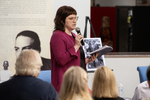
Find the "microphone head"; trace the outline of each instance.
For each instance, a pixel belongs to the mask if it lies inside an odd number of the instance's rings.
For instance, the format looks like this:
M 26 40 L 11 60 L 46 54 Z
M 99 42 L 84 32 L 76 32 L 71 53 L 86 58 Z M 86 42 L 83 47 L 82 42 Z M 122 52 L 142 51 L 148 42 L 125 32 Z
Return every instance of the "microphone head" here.
M 76 27 L 75 31 L 78 33 L 80 33 L 80 28 L 78 27 Z

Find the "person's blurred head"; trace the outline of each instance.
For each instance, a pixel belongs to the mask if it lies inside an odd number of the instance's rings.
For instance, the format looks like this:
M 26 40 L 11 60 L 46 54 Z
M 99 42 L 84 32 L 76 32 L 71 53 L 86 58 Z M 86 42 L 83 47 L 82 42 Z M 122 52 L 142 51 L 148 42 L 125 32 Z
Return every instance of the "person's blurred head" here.
M 92 90 L 92 95 L 93 97 L 102 98 L 102 97 L 105 98 L 114 98 L 118 97 L 118 89 L 117 84 L 113 71 L 109 68 L 104 66 L 100 66 L 100 68 L 99 66 L 95 72 L 93 83 Z
M 66 29 L 66 28 L 70 30 L 72 30 L 76 28 L 76 26 L 77 16 L 76 18 L 77 13 L 75 9 L 73 7 L 69 6 L 62 6 L 57 10 L 56 15 L 54 21 L 55 24 L 54 31 L 59 30 L 63 31 L 64 33 Z
M 37 33 L 36 33 L 32 31 L 26 30 L 21 32 L 16 36 L 15 43 L 15 47 L 16 57 L 18 57 L 22 50 L 27 49 L 32 49 L 36 50 L 40 53 L 41 52 L 40 41 L 39 37 L 38 37 Z
M 85 71 L 85 70 L 78 66 L 73 66 L 69 68 L 65 73 L 63 77 L 63 81 L 61 86 L 60 95 L 60 100 L 76 100 L 76 97 L 82 98 L 84 100 L 91 100 L 91 99 L 87 85 L 88 77 L 86 72 Z
M 150 89 L 150 65 L 147 70 L 146 76 L 147 74 L 147 79 L 149 86 Z
M 8 70 L 9 63 L 7 63 L 9 62 L 5 60 L 3 63 L 4 70 Z
M 42 64 L 41 58 L 39 52 L 35 50 L 31 49 L 25 49 L 27 50 L 22 50 L 16 61 L 15 65 L 16 65 L 15 67 L 16 71 L 16 75 L 30 76 L 34 76 L 37 77 L 39 75 Z

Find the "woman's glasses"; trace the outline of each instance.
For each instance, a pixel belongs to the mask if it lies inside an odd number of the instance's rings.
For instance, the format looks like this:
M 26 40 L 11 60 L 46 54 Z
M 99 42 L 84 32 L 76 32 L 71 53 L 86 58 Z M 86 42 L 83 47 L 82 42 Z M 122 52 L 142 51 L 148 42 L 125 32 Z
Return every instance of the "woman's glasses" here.
M 68 19 L 72 21 L 75 20 L 77 21 L 79 17 L 69 17 Z

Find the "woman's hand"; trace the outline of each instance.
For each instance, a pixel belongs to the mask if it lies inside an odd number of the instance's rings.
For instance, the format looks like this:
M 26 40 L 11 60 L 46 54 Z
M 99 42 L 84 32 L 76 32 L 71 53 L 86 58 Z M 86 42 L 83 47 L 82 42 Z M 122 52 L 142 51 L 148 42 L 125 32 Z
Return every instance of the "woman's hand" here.
M 75 44 L 74 49 L 75 47 L 75 52 L 77 52 L 81 45 L 81 40 L 83 40 L 83 36 L 79 34 L 77 34 L 75 38 Z
M 95 60 L 96 60 L 97 56 L 101 53 L 97 53 L 92 55 L 88 58 L 87 58 L 85 62 L 86 62 L 86 64 L 91 62 Z

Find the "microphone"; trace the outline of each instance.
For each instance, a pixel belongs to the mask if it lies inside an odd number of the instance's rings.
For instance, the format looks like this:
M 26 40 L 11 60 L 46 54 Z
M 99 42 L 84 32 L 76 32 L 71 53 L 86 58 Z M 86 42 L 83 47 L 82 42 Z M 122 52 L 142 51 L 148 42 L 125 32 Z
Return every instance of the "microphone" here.
M 75 31 L 79 34 L 81 35 L 80 28 L 78 27 L 76 27 Z M 81 44 L 84 45 L 83 39 L 82 41 L 81 39 Z

